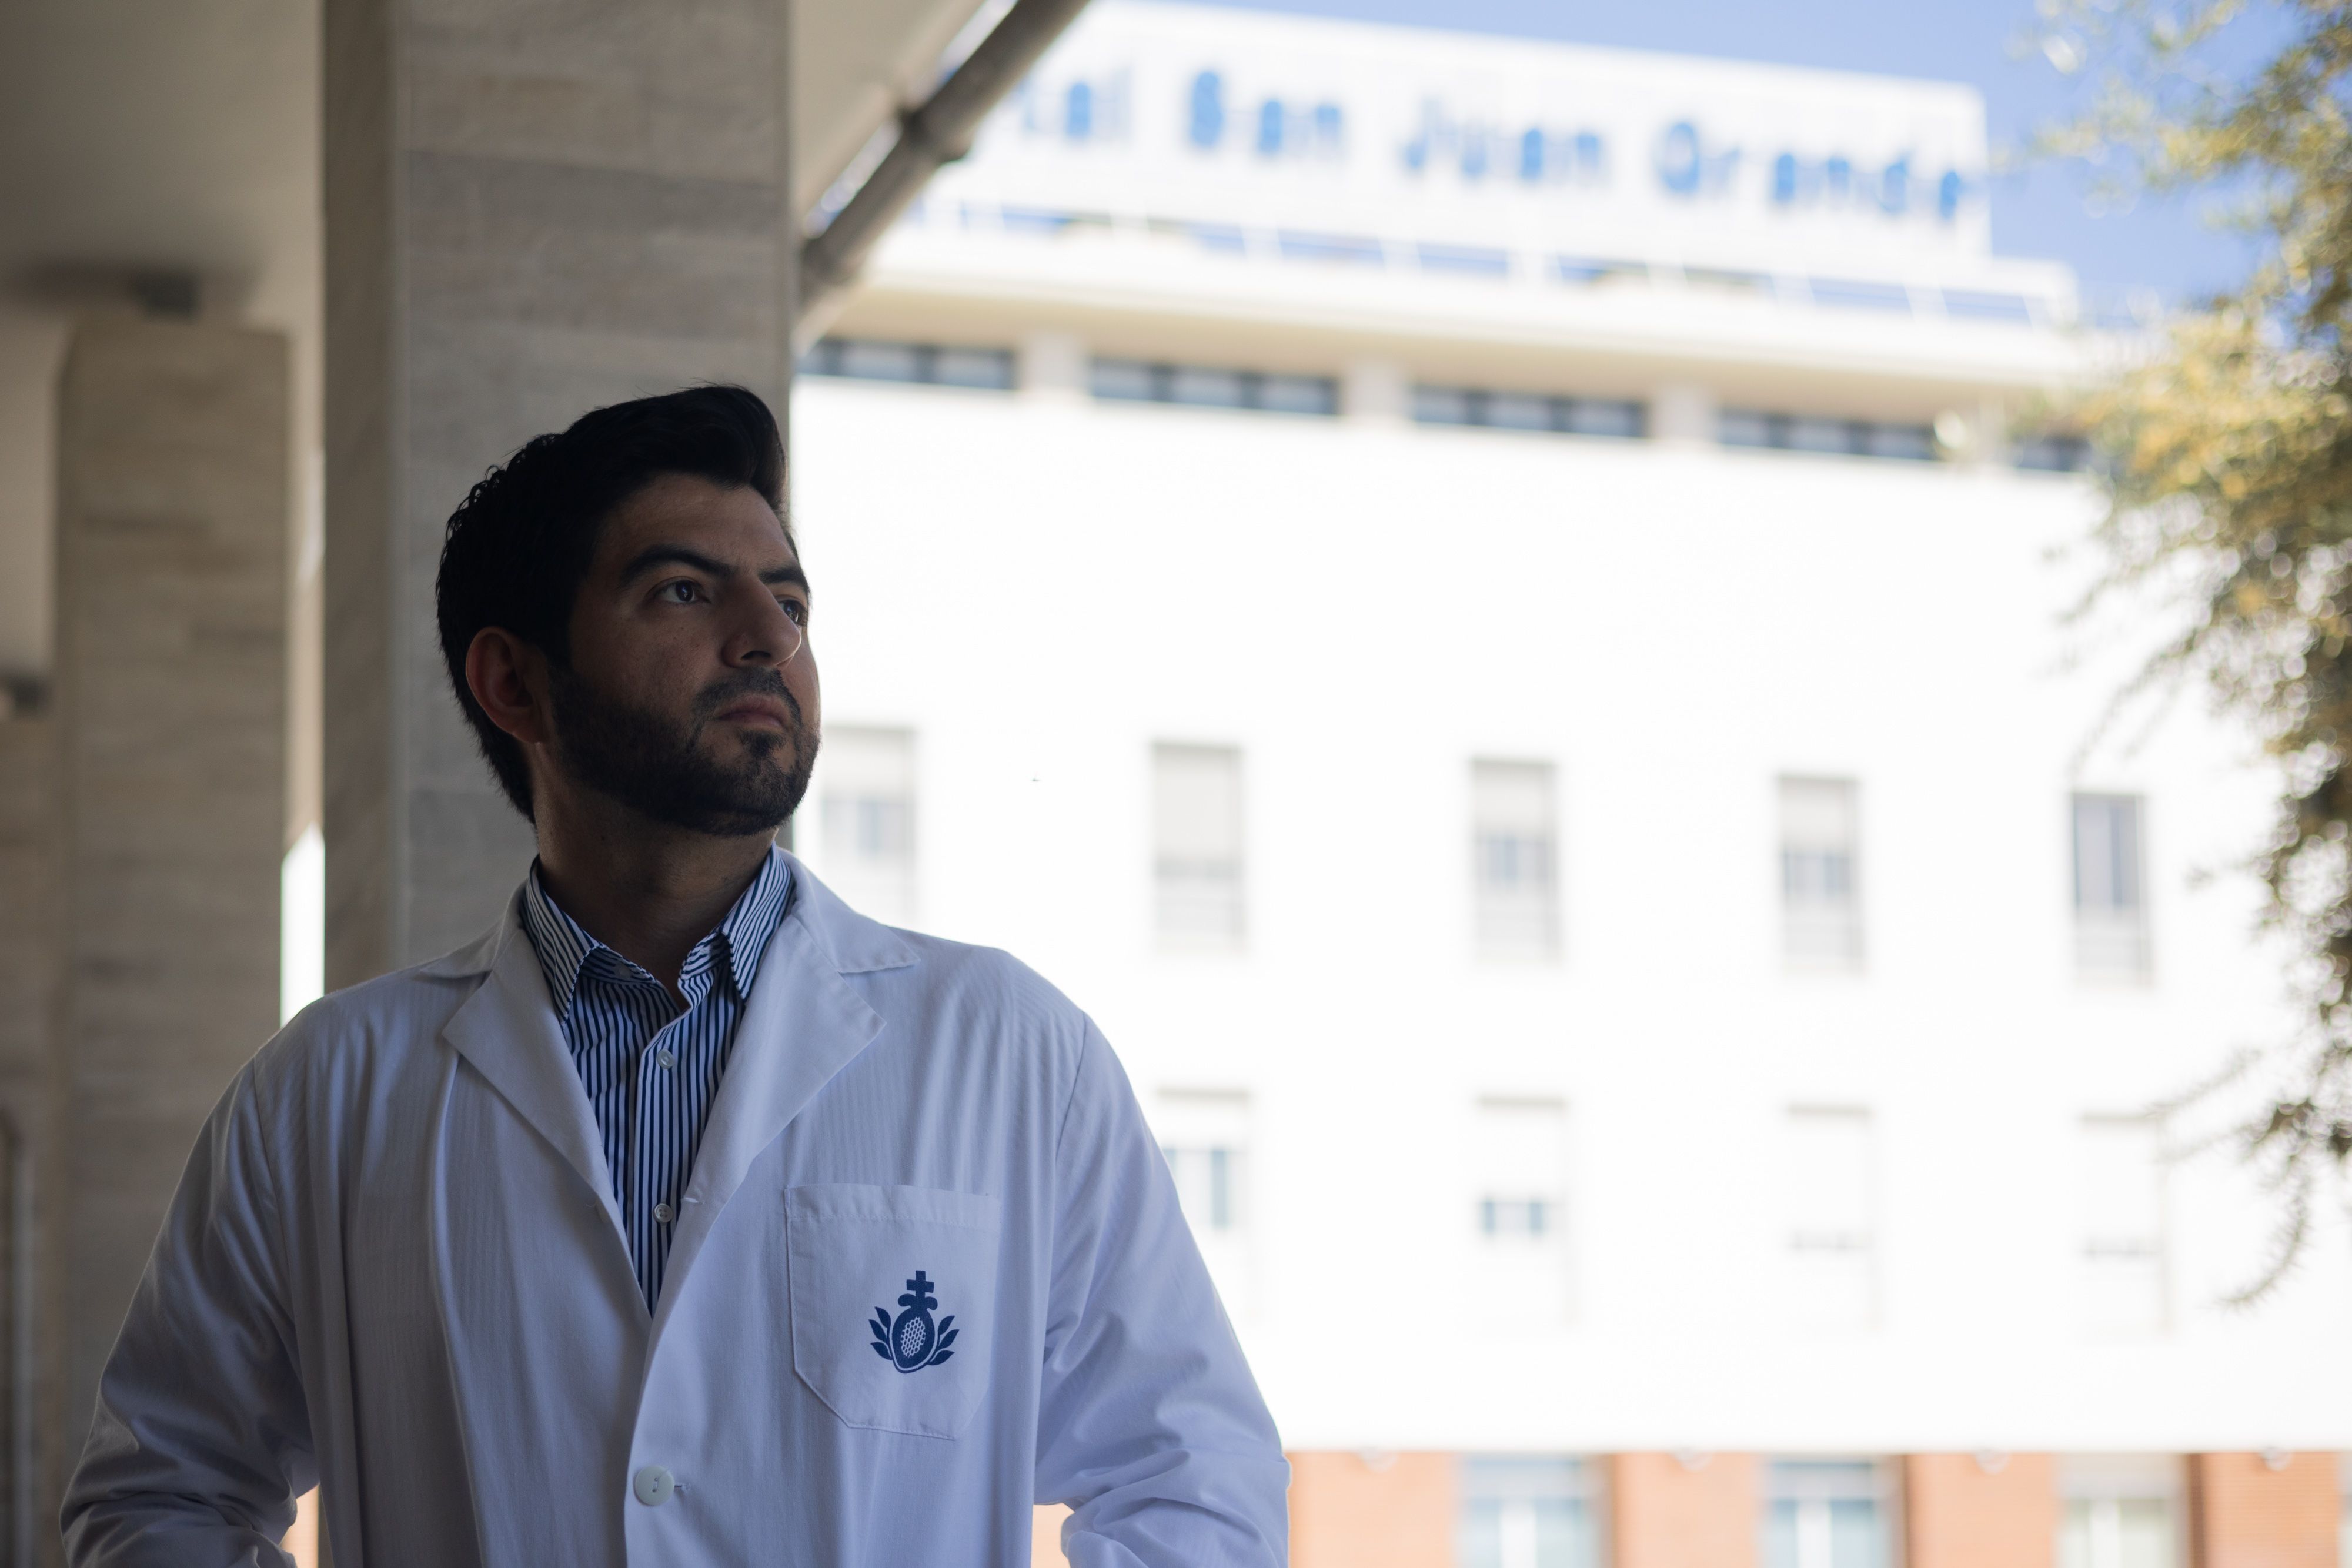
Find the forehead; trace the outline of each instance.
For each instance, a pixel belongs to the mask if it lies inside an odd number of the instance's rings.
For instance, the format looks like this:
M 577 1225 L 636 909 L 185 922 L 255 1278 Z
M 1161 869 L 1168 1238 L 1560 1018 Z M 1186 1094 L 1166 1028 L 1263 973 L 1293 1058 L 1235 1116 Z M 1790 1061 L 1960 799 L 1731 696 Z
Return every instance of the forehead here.
M 759 493 L 746 486 L 723 486 L 697 476 L 667 474 L 656 477 L 620 505 L 607 519 L 596 549 L 597 570 L 615 570 L 647 547 L 662 543 L 687 545 L 730 562 L 756 569 L 795 560 L 797 556 L 777 514 Z

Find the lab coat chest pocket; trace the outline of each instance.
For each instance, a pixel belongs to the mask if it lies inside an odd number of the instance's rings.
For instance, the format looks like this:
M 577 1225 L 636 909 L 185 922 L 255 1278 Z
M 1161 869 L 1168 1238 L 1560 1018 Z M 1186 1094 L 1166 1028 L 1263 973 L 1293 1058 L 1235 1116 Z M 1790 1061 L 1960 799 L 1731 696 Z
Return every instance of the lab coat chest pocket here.
M 849 1427 L 943 1438 L 958 1437 L 986 1393 L 993 1325 L 1001 1204 L 993 1197 L 935 1189 L 856 1185 L 792 1186 L 783 1192 L 793 1353 L 796 1375 Z

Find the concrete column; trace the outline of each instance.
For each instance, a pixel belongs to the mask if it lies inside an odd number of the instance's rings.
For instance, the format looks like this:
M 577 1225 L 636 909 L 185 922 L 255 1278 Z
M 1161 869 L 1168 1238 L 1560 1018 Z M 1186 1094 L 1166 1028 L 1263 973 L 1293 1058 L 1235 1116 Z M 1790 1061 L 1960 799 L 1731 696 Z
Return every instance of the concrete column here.
M 1654 388 L 1649 406 L 1650 434 L 1658 441 L 1690 445 L 1714 445 L 1717 440 L 1717 402 L 1712 389 L 1693 383 L 1671 383 Z
M 1978 1456 L 1933 1454 L 1906 1456 L 1903 1461 L 1903 1513 L 1906 1568 L 2053 1568 L 2059 1520 L 2054 1461 L 2048 1455 Z
M 1755 1568 L 1759 1534 L 1759 1503 L 1755 1458 L 1748 1455 L 1679 1456 L 1661 1454 L 1620 1454 L 1609 1460 L 1613 1568 Z
M 1020 343 L 1018 387 L 1024 396 L 1075 403 L 1089 395 L 1089 366 L 1087 342 L 1076 333 L 1043 330 L 1026 334 Z
M 55 1275 L 43 1254 L 53 1253 L 57 1225 L 37 1226 L 27 1209 L 33 1184 L 26 1179 L 35 1151 L 48 1149 L 55 1102 L 53 1047 L 60 998 L 57 910 L 60 869 L 56 723 L 47 713 L 14 712 L 0 717 L 0 1146 L 7 1200 L 0 1211 L 0 1429 L 5 1465 L 0 1465 L 0 1549 L 15 1548 L 17 1561 L 33 1562 L 32 1544 L 56 1533 L 34 1499 L 51 1500 L 57 1491 L 37 1486 L 37 1477 L 59 1475 L 60 1385 L 54 1355 L 35 1356 L 32 1281 Z
M 446 517 L 485 471 L 533 434 L 563 426 L 591 407 L 706 380 L 739 382 L 782 401 L 789 246 L 798 237 L 783 187 L 785 5 L 775 0 L 685 0 L 656 7 L 541 0 L 327 0 L 323 15 L 326 329 L 325 792 L 329 986 L 342 986 L 448 949 L 488 923 L 529 862 L 530 832 L 496 790 L 446 685 L 433 618 L 433 582 Z
M 44 1304 L 64 1371 L 62 1459 L 68 1464 L 89 1426 L 97 1379 L 200 1124 L 237 1069 L 278 1025 L 279 866 L 285 825 L 290 426 L 288 343 L 280 335 L 222 326 L 125 319 L 81 325 L 68 353 L 58 402 L 58 781 L 61 831 L 55 915 L 61 964 L 55 1056 L 56 1119 L 45 1174 L 58 1228 Z
M 1411 376 L 1401 362 L 1384 360 L 1357 360 L 1346 366 L 1340 410 L 1350 420 L 1366 420 L 1390 428 L 1409 423 L 1412 415 Z
M 2190 1562 L 2195 1568 L 2337 1568 L 2340 1507 L 2336 1456 L 2320 1453 L 2218 1453 L 2191 1455 L 2188 1459 L 2190 1526 Z
M 1351 1453 L 1305 1452 L 1289 1455 L 1293 1469 L 1290 1501 L 1292 1568 L 1446 1568 L 1454 1562 L 1457 1502 L 1456 1457 L 1448 1453 L 1408 1453 L 1370 1458 Z

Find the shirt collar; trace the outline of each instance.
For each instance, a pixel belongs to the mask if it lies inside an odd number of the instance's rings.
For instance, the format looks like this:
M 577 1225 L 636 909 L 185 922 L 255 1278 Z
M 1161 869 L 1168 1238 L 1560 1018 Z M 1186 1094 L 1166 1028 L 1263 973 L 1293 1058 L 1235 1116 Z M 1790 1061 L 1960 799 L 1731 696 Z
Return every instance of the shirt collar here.
M 789 906 L 793 883 L 790 867 L 782 852 L 772 850 L 749 884 L 714 930 L 697 944 L 683 967 L 686 974 L 710 967 L 720 952 L 726 956 L 726 970 L 739 998 L 748 998 L 765 948 Z M 641 974 L 642 970 L 589 934 L 556 903 L 545 886 L 535 859 L 525 885 L 521 922 L 541 964 L 557 1018 L 567 1019 L 588 966 L 599 952 L 612 952 L 612 962 Z

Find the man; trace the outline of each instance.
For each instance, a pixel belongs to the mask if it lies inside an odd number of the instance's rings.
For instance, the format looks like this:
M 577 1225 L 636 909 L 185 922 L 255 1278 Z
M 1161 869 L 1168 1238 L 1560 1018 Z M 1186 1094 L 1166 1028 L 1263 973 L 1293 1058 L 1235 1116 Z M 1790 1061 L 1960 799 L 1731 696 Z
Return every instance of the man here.
M 295 1495 L 319 1480 L 337 1568 L 638 1564 L 1013 1565 L 1028 1562 L 1033 1499 L 1072 1503 L 1064 1546 L 1077 1565 L 1280 1564 L 1287 1475 L 1276 1436 L 1181 1218 L 1168 1175 L 1112 1053 L 1085 1015 L 1009 956 L 884 927 L 850 911 L 771 839 L 806 789 L 820 730 L 808 585 L 781 508 L 782 452 L 767 408 L 740 389 L 705 388 L 607 408 L 530 444 L 476 488 L 450 521 L 438 586 L 440 632 L 453 685 L 501 787 L 535 826 L 539 860 L 489 934 L 456 954 L 332 996 L 307 1009 L 239 1073 L 201 1136 L 101 1384 L 96 1423 L 64 1510 L 75 1564 L 277 1563 Z

